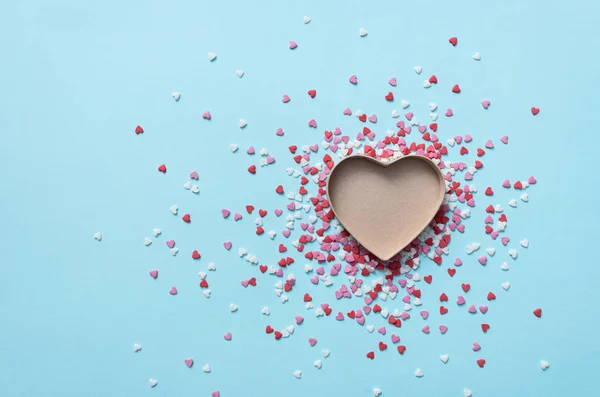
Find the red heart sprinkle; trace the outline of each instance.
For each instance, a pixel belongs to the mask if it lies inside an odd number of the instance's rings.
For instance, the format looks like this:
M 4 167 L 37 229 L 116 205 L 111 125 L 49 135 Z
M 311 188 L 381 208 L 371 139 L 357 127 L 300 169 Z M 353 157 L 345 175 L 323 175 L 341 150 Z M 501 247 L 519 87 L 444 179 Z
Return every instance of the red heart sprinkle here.
M 429 283 L 429 285 L 432 281 L 432 276 L 430 275 L 428 275 L 423 278 L 425 282 Z
M 470 289 L 470 284 L 463 283 L 461 286 L 463 290 L 465 293 L 469 291 Z
M 457 37 L 451 37 L 449 40 L 450 43 L 454 46 L 458 45 L 457 44 Z
M 366 114 L 363 114 L 359 116 L 358 119 L 362 122 L 366 122 L 367 118 Z
M 308 91 L 308 95 L 312 98 L 315 98 L 316 94 L 316 90 L 312 89 Z
M 536 317 L 540 318 L 542 314 L 542 309 L 540 308 L 538 308 L 534 310 L 533 313 Z
M 460 93 L 461 91 L 461 90 L 458 84 L 455 84 L 452 89 L 452 92 L 455 93 Z
M 513 186 L 514 188 L 514 189 L 518 190 L 522 190 L 523 189 L 523 185 L 522 185 L 521 181 L 516 181 L 518 182 L 515 182 Z
M 392 92 L 388 92 L 388 93 L 385 97 L 386 100 L 389 101 L 393 101 L 394 99 L 393 93 Z
M 256 279 L 257 278 L 253 277 L 252 278 L 248 280 L 248 283 L 253 286 L 256 286 Z
M 448 309 L 443 306 L 440 306 L 440 314 L 443 315 L 447 313 L 448 313 Z
M 209 286 L 207 281 L 206 280 L 202 280 L 199 285 L 202 288 L 208 288 Z
M 535 116 L 536 115 L 540 112 L 540 109 L 536 107 L 532 107 L 531 109 L 531 113 Z
M 296 150 L 297 150 L 297 146 L 296 145 L 292 145 L 288 147 L 289 151 L 293 154 L 295 154 Z
M 379 343 L 379 347 L 380 351 L 383 351 L 387 349 L 387 344 L 384 344 L 386 343 L 380 341 Z
M 255 174 L 256 172 L 256 167 L 255 165 L 251 165 L 247 170 L 252 174 Z
M 195 259 L 200 259 L 201 257 L 200 253 L 196 250 L 195 249 L 192 253 L 192 258 Z
M 276 340 L 278 340 L 282 337 L 282 333 L 278 331 L 275 331 L 274 336 Z
M 163 172 L 161 173 L 166 173 L 167 169 L 166 170 L 166 166 L 167 165 L 163 164 L 158 167 L 158 171 Z
M 438 81 L 436 76 L 434 75 L 433 75 L 429 78 L 429 82 L 433 84 L 437 84 Z
M 461 146 L 460 153 L 462 155 L 468 154 L 469 152 L 467 148 L 463 146 Z
M 452 268 L 448 268 L 450 269 L 447 269 L 448 274 L 452 277 L 455 275 L 456 271 L 456 269 Z
M 262 218 L 263 217 L 267 215 L 267 211 L 262 209 L 259 210 L 259 214 Z
M 307 293 L 305 293 L 303 298 L 304 302 L 308 302 L 312 301 L 312 297 Z
M 260 265 L 259 268 L 262 273 L 265 273 L 268 269 L 269 268 L 265 265 Z
M 135 134 L 140 134 L 144 132 L 143 128 L 142 127 L 138 125 L 135 129 Z
M 368 358 L 372 360 L 374 359 L 374 353 L 375 352 L 371 351 L 367 353 L 366 356 Z
M 491 292 L 488 292 L 487 296 L 487 300 L 489 301 L 497 299 L 496 298 L 495 294 Z
M 249 215 L 250 214 L 253 212 L 254 208 L 255 207 L 251 205 L 247 205 L 246 208 L 246 209 Z
M 265 330 L 267 334 L 273 333 L 274 331 L 274 329 L 269 325 L 267 325 Z
M 183 221 L 187 223 L 190 223 L 191 222 L 191 218 L 189 214 L 185 214 L 182 218 Z
M 402 345 L 401 345 L 397 346 L 398 353 L 399 352 L 402 356 L 406 350 L 406 346 Z
M 260 235 L 264 233 L 264 229 L 260 226 L 257 226 L 256 233 L 258 235 Z
M 479 359 L 478 358 L 477 363 L 480 368 L 483 368 L 486 362 L 485 359 Z
M 490 325 L 486 324 L 481 324 L 481 327 L 484 333 L 488 333 L 486 332 L 490 329 Z
M 278 194 L 282 194 L 284 193 L 284 189 L 283 189 L 282 185 L 279 185 L 275 190 Z
M 491 187 L 487 187 L 485 191 L 485 194 L 489 196 L 492 196 L 493 195 L 493 191 Z
M 439 300 L 442 302 L 444 301 L 448 301 L 448 296 L 444 293 L 443 292 L 440 296 Z

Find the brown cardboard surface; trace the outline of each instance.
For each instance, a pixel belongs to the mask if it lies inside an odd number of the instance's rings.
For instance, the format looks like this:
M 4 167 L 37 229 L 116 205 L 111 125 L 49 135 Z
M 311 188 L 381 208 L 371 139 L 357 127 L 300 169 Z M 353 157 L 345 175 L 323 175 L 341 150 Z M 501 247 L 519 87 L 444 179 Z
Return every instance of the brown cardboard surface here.
M 442 173 L 436 165 L 426 157 L 413 155 L 400 158 L 390 163 L 383 163 L 368 156 L 356 155 L 345 158 L 336 164 L 330 173 L 327 186 L 327 193 L 331 207 L 338 219 L 350 234 L 362 245 L 382 260 L 389 260 L 419 235 L 432 220 L 443 201 L 446 187 Z

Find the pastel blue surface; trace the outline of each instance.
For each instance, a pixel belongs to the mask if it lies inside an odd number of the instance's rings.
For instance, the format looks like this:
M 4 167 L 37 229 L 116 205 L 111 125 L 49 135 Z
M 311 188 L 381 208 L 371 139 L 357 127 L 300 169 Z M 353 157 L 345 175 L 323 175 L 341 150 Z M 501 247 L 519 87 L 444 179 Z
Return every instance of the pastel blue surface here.
M 593 86 L 599 66 L 597 48 L 599 3 L 590 1 L 415 2 L 151 1 L 38 1 L 5 1 L 0 14 L 1 67 L 0 158 L 2 163 L 0 205 L 0 396 L 208 396 L 217 388 L 223 396 L 370 396 L 377 386 L 387 395 L 461 396 L 466 387 L 476 396 L 600 396 L 600 370 L 596 287 L 600 273 L 593 252 L 598 233 L 598 183 L 595 117 L 597 93 Z M 432 285 L 421 284 L 432 333 L 424 336 L 417 307 L 398 333 L 409 350 L 401 357 L 386 338 L 348 321 L 320 318 L 304 309 L 303 292 L 343 313 L 363 305 L 361 299 L 335 301 L 332 288 L 309 284 L 300 254 L 291 270 L 298 280 L 285 306 L 274 295 L 274 280 L 235 255 L 239 246 L 258 256 L 260 263 L 276 264 L 281 232 L 274 241 L 254 235 L 253 215 L 237 223 L 221 219 L 220 208 L 243 212 L 246 203 L 269 210 L 264 229 L 282 231 L 285 217 L 275 218 L 272 210 L 288 203 L 272 191 L 281 182 L 288 191 L 297 188 L 297 180 L 285 176 L 284 168 L 294 165 L 286 146 L 321 142 L 323 129 L 339 127 L 352 136 L 361 128 L 355 118 L 341 115 L 346 106 L 380 116 L 375 129 L 380 136 L 395 123 L 388 115 L 406 97 L 417 119 L 427 121 L 429 101 L 454 110 L 453 119 L 440 118 L 441 139 L 470 132 L 479 147 L 490 137 L 496 144 L 474 182 L 480 189 L 492 185 L 509 218 L 507 232 L 520 255 L 512 262 L 504 247 L 483 235 L 483 193 L 464 234 L 453 233 L 450 255 L 441 268 L 426 260 L 418 272 L 434 276 Z M 471 316 L 454 304 L 461 282 L 471 282 L 468 302 L 483 303 L 488 289 L 499 295 L 487 314 Z M 539 182 L 528 190 L 530 201 L 509 209 L 507 201 L 519 195 L 499 187 L 503 179 L 524 179 L 534 174 Z M 267 148 L 278 161 L 250 176 L 245 168 L 259 161 L 243 152 L 249 144 Z M 464 247 L 475 240 L 498 251 L 485 268 L 464 253 Z M 279 329 L 294 323 L 295 313 L 307 318 L 290 338 L 277 342 L 263 332 L 267 323 Z M 213 293 L 209 300 L 201 295 L 196 274 L 213 261 L 218 267 L 208 278 Z M 200 173 L 198 197 L 181 187 L 194 168 Z M 439 318 L 437 296 L 444 290 L 450 297 L 450 314 Z M 189 226 L 168 212 L 173 204 L 193 216 Z M 398 80 L 395 104 L 382 100 L 394 75 Z M 444 269 L 458 255 L 466 262 L 451 279 Z M 425 91 L 421 82 L 434 72 L 441 83 Z M 149 248 L 142 244 L 156 226 L 164 230 Z M 181 253 L 173 258 L 164 243 L 174 238 Z M 243 289 L 239 280 L 257 276 L 258 287 Z M 379 339 L 391 345 L 383 354 L 375 349 Z M 370 315 L 366 324 L 385 325 L 382 318 Z M 199 262 L 189 258 L 193 248 L 203 253 Z M 197 364 L 189 370 L 182 360 L 192 356 Z M 455 82 L 464 90 L 459 96 L 449 92 Z M 544 309 L 542 320 L 531 315 L 536 306 Z M 436 329 L 441 322 L 450 328 L 443 337 Z M 485 321 L 493 326 L 485 335 L 478 327 Z M 319 122 L 317 131 L 305 125 L 313 117 Z M 155 170 L 162 162 L 169 167 L 166 176 Z M 488 360 L 483 370 L 474 363 L 479 356 Z M 483 111 L 480 100 L 491 99 L 491 109 Z M 243 131 L 236 126 L 241 117 L 250 123 Z M 235 247 L 228 253 L 221 244 L 230 239 Z M 477 354 L 470 350 L 475 340 L 484 347 Z M 213 121 L 201 120 L 204 110 L 211 110 Z M 161 272 L 156 281 L 147 275 L 155 267 Z M 142 136 L 132 133 L 138 123 L 146 129 Z M 524 237 L 531 241 L 528 250 L 517 245 Z M 259 313 L 265 304 L 272 309 L 269 318 Z M 497 141 L 504 134 L 511 136 L 507 147 Z M 317 98 L 310 100 L 305 91 L 317 88 Z M 183 93 L 178 104 L 171 97 L 172 90 Z M 543 372 L 539 360 L 548 360 L 552 367 Z M 507 259 L 512 269 L 503 273 L 499 267 Z M 347 83 L 351 74 L 358 75 L 358 86 Z M 230 302 L 240 305 L 238 313 L 229 313 Z M 149 377 L 160 381 L 153 390 L 147 385 Z M 91 237 L 100 230 L 105 238 L 99 243 Z M 284 106 L 280 101 L 284 92 L 293 100 Z M 541 107 L 539 116 L 530 115 L 530 106 Z M 368 350 L 376 350 L 376 360 L 365 359 Z M 324 364 L 320 371 L 311 364 L 320 357 Z M 459 44 L 452 48 L 447 39 L 457 35 Z M 216 51 L 218 59 L 209 63 L 207 52 Z M 231 142 L 241 146 L 235 155 L 228 149 Z M 301 381 L 291 375 L 297 368 L 304 372 Z M 357 35 L 361 26 L 370 32 L 364 39 Z M 173 284 L 180 290 L 176 297 L 167 293 Z M 319 339 L 315 348 L 308 347 L 308 337 Z M 477 50 L 483 55 L 479 63 L 470 58 Z M 300 46 L 292 52 L 287 48 L 290 39 Z M 143 351 L 133 354 L 133 343 L 142 344 Z M 213 373 L 202 373 L 203 364 L 210 363 Z M 451 356 L 446 366 L 439 359 L 441 353 Z M 416 367 L 423 368 L 424 378 L 414 377 Z M 420 77 L 411 69 L 416 65 L 424 66 Z M 274 136 L 278 126 L 285 130 L 284 138 Z M 222 339 L 228 330 L 234 335 L 230 343 Z M 398 298 L 386 306 L 402 308 Z M 302 24 L 304 14 L 313 18 L 309 25 Z M 331 350 L 330 358 L 320 356 L 324 348 Z M 510 280 L 509 293 L 499 286 Z M 456 147 L 449 157 L 458 160 Z

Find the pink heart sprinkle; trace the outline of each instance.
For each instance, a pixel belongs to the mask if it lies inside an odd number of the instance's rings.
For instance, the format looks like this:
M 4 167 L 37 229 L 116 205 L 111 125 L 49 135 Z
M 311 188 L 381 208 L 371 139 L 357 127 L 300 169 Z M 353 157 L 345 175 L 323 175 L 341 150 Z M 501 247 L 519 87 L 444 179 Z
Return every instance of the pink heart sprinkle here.
M 169 292 L 172 295 L 176 295 L 178 292 L 176 287 L 172 287 Z
M 478 259 L 479 263 L 482 265 L 486 265 L 487 261 L 487 257 L 485 256 L 480 256 Z
M 357 323 L 361 324 L 359 325 L 364 325 L 365 321 L 365 318 L 363 317 L 357 317 L 356 319 Z
M 466 180 L 471 180 L 473 179 L 473 175 L 469 172 L 466 172 L 464 178 Z
M 426 325 L 422 328 L 422 332 L 426 334 L 429 334 L 430 332 L 429 327 L 430 326 Z
M 424 133 L 426 131 L 427 127 L 424 125 L 419 125 L 418 128 L 419 132 Z
M 502 182 L 502 186 L 505 188 L 510 188 L 511 186 L 511 185 L 510 181 L 506 179 Z
M 151 270 L 149 273 L 150 276 L 154 279 L 156 279 L 158 276 L 158 270 Z
M 373 115 L 369 116 L 368 120 L 372 123 L 376 123 L 377 122 L 377 118 L 376 114 L 371 114 Z
M 311 283 L 316 284 L 314 285 L 318 284 L 319 280 L 318 276 L 312 276 L 314 277 L 310 278 Z
M 209 120 L 211 119 L 211 115 L 209 111 L 205 111 L 202 115 L 203 119 Z
M 488 307 L 484 305 L 480 306 L 479 305 L 479 309 L 482 314 L 484 314 L 488 311 Z
M 457 298 L 457 303 L 458 305 L 462 305 L 466 302 L 464 298 L 464 297 L 459 295 Z
M 247 286 L 248 288 L 249 282 L 248 280 L 247 280 L 242 280 L 241 282 L 242 286 L 246 288 Z
M 496 239 L 499 234 L 497 231 L 492 231 L 492 233 L 490 233 L 490 237 L 494 240 Z
M 445 334 L 447 332 L 448 328 L 448 327 L 444 325 L 440 325 L 439 327 L 441 334 Z
M 192 171 L 194 172 L 190 173 L 190 178 L 196 180 L 200 179 L 199 178 L 199 173 L 198 175 L 197 171 Z
M 492 141 L 490 140 L 489 140 L 485 143 L 485 147 L 489 149 L 494 148 L 494 145 Z
M 484 109 L 488 109 L 488 108 L 490 105 L 490 101 L 488 100 L 483 100 L 481 103 Z
M 352 115 L 352 112 L 350 108 L 345 108 L 343 112 L 343 114 L 348 116 Z
M 456 136 L 453 138 L 457 144 L 461 144 L 462 142 L 462 136 Z
M 251 155 L 254 154 L 255 154 L 255 150 L 253 146 L 249 146 L 246 151 L 248 155 L 249 154 Z
M 467 143 L 472 141 L 472 138 L 470 134 L 465 134 L 465 136 L 464 141 L 467 142 Z
M 476 305 L 470 305 L 468 309 L 469 314 L 470 313 L 474 313 L 473 314 L 477 312 L 477 310 L 475 306 Z
M 472 349 L 473 351 L 477 351 L 481 349 L 481 346 L 476 342 L 474 342 L 473 345 Z
M 352 75 L 349 79 L 349 82 L 353 84 L 357 84 L 357 77 L 356 75 Z
M 453 115 L 453 113 L 451 109 L 447 109 L 445 113 L 445 116 L 448 117 L 452 117 Z
M 420 312 L 420 314 L 423 319 L 427 319 L 429 315 L 429 312 L 424 310 Z
M 399 285 L 403 288 L 406 286 L 407 280 L 405 279 L 401 279 L 399 280 L 398 281 Z
M 402 299 L 403 302 L 406 303 L 410 303 L 410 295 L 405 295 Z
M 273 156 L 268 155 L 267 156 L 266 161 L 267 159 L 267 164 L 273 164 L 271 163 L 275 162 L 275 158 L 271 157 Z
M 462 224 L 458 226 L 457 225 L 457 230 L 462 233 L 464 232 L 465 226 L 466 225 Z M 473 199 L 469 200 L 471 202 L 472 200 Z
M 309 147 L 311 151 L 316 152 L 318 151 L 318 144 L 312 144 L 314 145 L 310 145 Z
M 501 240 L 502 244 L 505 246 L 507 245 L 510 240 L 510 238 L 508 237 L 502 237 Z
M 317 341 L 315 338 L 309 338 L 308 340 L 311 347 L 314 347 L 316 345 Z
M 509 143 L 508 142 L 508 136 L 504 136 L 500 138 L 500 141 L 505 144 Z
M 194 362 L 193 359 L 185 359 L 184 361 L 186 366 L 189 368 L 191 368 L 192 367 Z
M 217 389 L 217 391 L 213 391 L 211 394 L 212 397 L 220 397 L 220 393 Z
M 410 314 L 407 312 L 402 312 L 401 317 L 403 321 L 404 321 L 410 318 Z
M 530 176 L 528 179 L 528 183 L 531 184 L 535 184 L 537 181 L 534 176 Z
M 290 236 L 291 232 L 289 229 L 286 229 L 282 231 L 282 235 L 287 238 Z
M 336 320 L 340 321 L 344 320 L 344 318 L 343 313 L 339 312 L 338 313 L 335 318 L 336 318 Z
M 230 250 L 232 246 L 232 243 L 228 241 L 226 242 L 223 243 L 223 244 L 225 248 L 225 249 Z
M 413 117 L 413 113 L 412 112 L 409 112 L 405 113 L 405 116 L 408 121 L 411 121 Z
M 394 87 L 397 85 L 397 81 L 395 77 L 394 77 L 389 80 L 389 84 Z
M 222 209 L 222 214 L 223 218 L 227 218 L 230 214 L 230 211 L 226 209 Z
M 237 221 L 238 221 L 242 219 L 242 215 L 238 213 L 234 214 L 234 220 Z
M 386 333 L 386 328 L 384 327 L 380 327 L 378 330 L 379 333 L 383 335 L 387 334 Z
M 282 100 L 283 103 L 287 103 L 291 100 L 289 96 L 286 94 L 284 94 Z
M 275 274 L 277 277 L 282 277 L 283 275 L 283 271 L 281 268 L 279 269 L 275 272 Z
M 276 133 L 277 136 L 283 136 L 284 134 L 284 130 L 283 132 L 282 128 L 278 127 L 280 128 L 277 128 Z
M 298 47 L 298 46 L 296 42 L 292 40 L 291 42 L 290 40 L 289 48 L 292 50 Z
M 230 341 L 232 339 L 232 335 L 231 332 L 227 332 L 224 336 L 224 339 L 228 341 Z
M 317 126 L 316 120 L 315 119 L 311 119 L 308 123 L 308 126 L 314 128 L 318 127 Z
M 166 241 L 166 243 L 169 248 L 173 248 L 175 245 L 175 241 L 173 240 L 170 240 Z
M 280 209 L 275 209 L 274 212 L 275 213 L 277 217 L 278 217 L 284 212 Z
M 484 221 L 484 223 L 489 224 L 493 223 L 493 219 L 491 215 L 487 215 Z
M 396 343 L 400 341 L 400 337 L 394 334 L 392 334 L 391 337 L 392 343 Z

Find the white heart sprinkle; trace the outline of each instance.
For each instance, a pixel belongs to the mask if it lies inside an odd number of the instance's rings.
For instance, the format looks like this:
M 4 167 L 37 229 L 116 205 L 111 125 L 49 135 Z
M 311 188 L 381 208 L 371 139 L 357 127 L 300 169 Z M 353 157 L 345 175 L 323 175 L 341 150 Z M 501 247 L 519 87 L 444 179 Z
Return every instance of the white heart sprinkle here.
M 309 264 L 305 264 L 304 267 L 304 271 L 307 273 L 311 272 L 313 269 L 311 265 Z
M 247 121 L 243 119 L 240 119 L 239 123 L 239 127 L 241 128 L 245 128 L 247 125 Z
M 282 295 L 280 299 L 281 301 L 281 303 L 286 303 L 288 301 L 288 297 L 286 295 Z
M 323 357 L 327 358 L 330 354 L 329 350 L 325 349 L 323 350 L 322 351 Z
M 269 231 L 268 234 L 269 238 L 273 240 L 275 237 L 276 236 L 276 232 L 274 231 Z
M 414 302 L 412 303 L 416 306 L 420 306 L 422 303 L 421 299 L 419 298 L 415 298 Z
M 375 329 L 374 325 L 368 325 L 366 328 L 369 333 L 372 333 L 374 330 Z
M 443 363 L 447 363 L 449 359 L 449 356 L 446 354 L 440 356 L 440 359 Z
M 322 368 L 322 364 L 321 360 L 316 360 L 313 364 L 316 368 L 320 369 Z
M 178 211 L 178 208 L 175 204 L 174 206 L 170 207 L 170 211 L 171 211 L 173 215 L 177 215 Z
M 505 262 L 501 265 L 500 269 L 505 271 L 509 270 L 509 265 Z
M 187 182 L 183 185 L 184 189 L 189 190 L 190 190 L 191 186 L 191 184 L 189 181 Z
M 368 33 L 364 28 L 360 28 L 359 33 L 360 37 L 365 37 Z
M 206 278 L 207 274 L 205 272 L 201 271 L 198 274 L 198 275 L 202 281 L 203 280 Z
M 476 52 L 472 57 L 473 59 L 477 61 L 481 60 L 481 54 L 478 52 Z
M 502 207 L 500 204 L 497 204 L 495 208 L 495 211 L 499 213 L 503 212 L 503 208 Z
M 542 360 L 540 365 L 542 370 L 546 370 L 550 365 L 548 361 Z
M 379 388 L 373 388 L 373 394 L 375 397 L 379 397 L 382 393 L 382 390 Z
M 141 350 L 142 350 L 142 346 L 138 344 L 134 344 L 133 347 L 133 351 L 137 353 L 138 352 Z
M 509 282 L 505 282 L 501 284 L 501 287 L 506 291 L 508 291 L 510 287 L 510 283 Z
M 307 310 L 310 310 L 314 308 L 313 304 L 311 302 L 307 302 L 305 306 Z
M 509 251 L 508 249 L 508 253 L 514 260 L 517 256 L 517 252 L 516 249 L 510 249 Z
M 102 239 L 102 234 L 100 232 L 96 232 L 98 233 L 95 233 L 93 237 L 98 241 L 101 241 Z
M 402 108 L 404 108 L 404 109 L 410 106 L 410 103 L 408 101 L 404 100 L 402 100 L 401 103 Z
M 514 208 L 517 207 L 517 201 L 514 199 L 513 199 L 509 201 L 509 205 Z
M 422 71 L 422 67 L 420 66 L 416 66 L 412 69 L 418 74 L 420 74 Z
M 486 250 L 489 256 L 493 256 L 495 253 L 495 249 L 493 248 L 487 248 L 487 250 Z
M 234 312 L 238 310 L 238 306 L 232 303 L 233 304 L 230 304 L 229 308 L 230 312 Z
M 415 372 L 415 376 L 418 377 L 422 377 L 424 375 L 421 369 L 419 368 L 417 368 Z
M 172 96 L 175 101 L 179 101 L 180 97 L 181 97 L 181 93 L 177 92 L 173 92 L 172 95 Z
M 191 192 L 197 194 L 199 193 L 199 189 L 198 185 L 193 185 L 191 189 Z
M 425 80 L 423 84 L 424 89 L 425 88 L 427 88 L 431 87 L 431 82 L 430 84 L 429 80 Z
M 214 61 L 216 59 L 217 55 L 216 53 L 212 52 L 208 52 L 208 57 L 209 61 Z
M 154 228 L 153 230 L 153 234 L 156 238 L 157 237 L 163 232 L 160 229 L 156 228 Z
M 152 244 L 152 240 L 150 238 L 146 237 L 145 237 L 144 241 L 144 245 L 147 246 L 151 245 Z
M 307 16 L 304 16 L 303 19 L 304 24 L 307 24 L 311 22 L 311 18 Z
M 302 371 L 300 370 L 298 370 L 294 372 L 293 375 L 298 379 L 300 379 L 302 375 Z
M 472 394 L 471 390 L 467 389 L 464 389 L 463 392 L 463 396 L 466 397 L 471 397 L 472 395 Z
M 206 298 L 210 298 L 211 291 L 208 289 L 204 289 L 206 290 L 203 290 L 202 294 L 203 292 L 203 294 Z
M 209 263 L 208 268 L 209 271 L 215 271 L 216 269 L 216 265 L 213 263 Z
M 158 384 L 158 381 L 154 379 L 150 379 L 149 382 L 150 387 L 153 388 Z
M 238 254 L 241 258 L 242 257 L 247 254 L 247 251 L 243 248 L 240 247 L 238 250 Z
M 294 332 L 295 328 L 293 325 L 289 325 L 291 326 L 287 326 L 286 329 L 291 335 Z
M 239 146 L 235 144 L 231 144 L 229 145 L 231 150 L 231 151 L 235 153 L 239 148 Z
M 202 369 L 204 369 L 202 370 L 206 373 L 210 373 L 211 372 L 211 368 L 210 368 L 209 364 L 205 364 Z
M 526 194 L 521 195 L 520 198 L 523 202 L 527 202 L 529 201 L 529 197 L 528 194 L 524 193 Z
M 266 306 L 261 309 L 261 313 L 268 316 L 269 314 L 270 316 L 270 311 L 268 307 Z
M 525 239 L 520 241 L 520 245 L 525 248 L 527 248 L 529 244 L 528 239 Z
M 236 74 L 240 79 L 244 74 L 244 70 L 236 70 Z
M 438 105 L 434 103 L 429 103 L 429 108 L 431 112 L 433 112 L 437 109 Z
M 176 256 L 179 250 L 178 248 L 173 248 L 171 249 L 170 250 L 171 254 L 174 256 Z
M 397 118 L 401 115 L 397 112 L 398 111 L 394 109 L 392 112 L 392 118 Z

